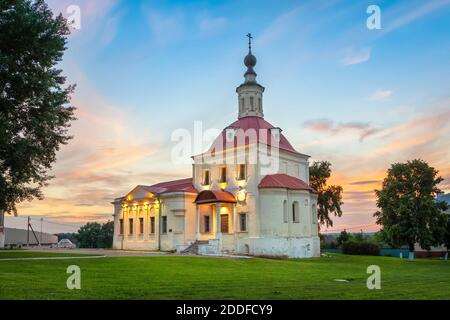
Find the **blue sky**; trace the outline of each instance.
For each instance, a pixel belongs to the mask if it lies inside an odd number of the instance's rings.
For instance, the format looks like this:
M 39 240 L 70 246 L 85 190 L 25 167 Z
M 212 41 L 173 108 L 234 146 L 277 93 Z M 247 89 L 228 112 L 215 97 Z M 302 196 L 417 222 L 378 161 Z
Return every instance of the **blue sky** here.
M 254 53 L 258 59 L 258 81 L 265 86 L 264 107 L 266 120 L 281 128 L 297 150 L 312 156 L 312 160 L 330 160 L 334 167 L 333 182 L 344 185 L 344 217 L 335 221 L 335 229 L 352 228 L 375 229 L 371 215 L 375 210 L 373 193 L 391 163 L 421 157 L 438 169 L 445 178 L 450 179 L 450 76 L 450 0 L 420 1 L 130 1 L 110 0 L 50 0 L 54 12 L 65 12 L 68 5 L 75 4 L 81 8 L 81 30 L 73 30 L 62 66 L 69 82 L 78 85 L 73 101 L 78 110 L 78 120 L 72 128 L 75 139 L 61 151 L 54 169 L 56 178 L 46 190 L 47 199 L 21 205 L 21 215 L 42 216 L 51 221 L 77 225 L 87 220 L 104 220 L 110 217 L 112 210 L 108 200 L 129 191 L 135 184 L 151 184 L 162 180 L 190 176 L 190 166 L 174 166 L 170 164 L 171 133 L 178 128 L 192 129 L 194 120 L 202 120 L 205 127 L 223 128 L 237 118 L 237 100 L 235 89 L 243 80 L 243 59 L 247 51 L 246 33 L 254 34 Z M 368 30 L 366 8 L 373 3 L 381 8 L 382 30 Z M 450 192 L 448 179 L 441 187 Z

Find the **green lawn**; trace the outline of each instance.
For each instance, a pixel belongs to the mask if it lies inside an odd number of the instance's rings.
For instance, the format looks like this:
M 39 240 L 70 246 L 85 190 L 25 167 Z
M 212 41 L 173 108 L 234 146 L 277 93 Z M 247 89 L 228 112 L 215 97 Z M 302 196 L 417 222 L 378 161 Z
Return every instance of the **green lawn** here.
M 120 257 L 97 259 L 84 259 L 40 261 L 0 261 L 0 299 L 450 299 L 450 262 L 438 260 L 419 259 L 414 264 L 397 258 L 330 255 L 332 257 L 303 260 L 233 259 L 169 256 L 141 257 Z M 66 288 L 66 267 L 74 264 L 80 266 L 82 274 L 82 289 L 71 291 Z M 378 265 L 381 269 L 381 290 L 368 290 L 366 286 L 366 270 L 369 265 Z M 335 279 L 349 279 L 351 282 L 336 282 Z
M 23 250 L 0 250 L 0 261 L 2 260 L 1 259 L 24 258 L 39 258 L 60 257 L 64 257 L 91 256 L 93 255 L 87 254 L 58 253 L 50 252 L 35 252 Z

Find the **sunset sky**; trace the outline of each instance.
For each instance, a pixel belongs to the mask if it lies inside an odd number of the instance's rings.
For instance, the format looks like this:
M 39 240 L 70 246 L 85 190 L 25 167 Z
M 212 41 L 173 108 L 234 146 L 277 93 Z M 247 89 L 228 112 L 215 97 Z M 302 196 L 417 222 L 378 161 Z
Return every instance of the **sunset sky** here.
M 171 162 L 172 132 L 181 127 L 193 131 L 194 121 L 203 121 L 204 128 L 224 128 L 237 118 L 237 98 L 235 89 L 243 80 L 243 59 L 247 51 L 246 33 L 254 34 L 254 53 L 258 59 L 258 80 L 266 89 L 264 100 L 265 119 L 279 127 L 297 150 L 312 156 L 311 161 L 328 160 L 333 164 L 333 183 L 344 187 L 344 214 L 330 230 L 372 231 L 377 229 L 371 214 L 376 211 L 373 189 L 378 188 L 390 164 L 420 157 L 438 169 L 445 179 L 440 188 L 450 193 L 450 0 L 363 1 L 158 1 L 82 0 L 48 0 L 55 12 L 66 12 L 67 7 L 75 4 L 81 8 L 81 30 L 72 30 L 62 67 L 69 83 L 77 83 L 77 88 L 72 100 L 78 119 L 71 128 L 74 139 L 60 151 L 53 172 L 56 177 L 44 191 L 47 199 L 20 204 L 18 218 L 6 217 L 6 226 L 26 228 L 26 215 L 33 215 L 33 223 L 39 229 L 39 218 L 44 217 L 44 232 L 72 232 L 87 221 L 108 221 L 113 213 L 112 199 L 123 195 L 139 184 L 149 184 L 191 176 L 190 165 L 176 165 Z M 369 30 L 366 26 L 367 8 L 372 3 L 381 7 L 382 30 Z

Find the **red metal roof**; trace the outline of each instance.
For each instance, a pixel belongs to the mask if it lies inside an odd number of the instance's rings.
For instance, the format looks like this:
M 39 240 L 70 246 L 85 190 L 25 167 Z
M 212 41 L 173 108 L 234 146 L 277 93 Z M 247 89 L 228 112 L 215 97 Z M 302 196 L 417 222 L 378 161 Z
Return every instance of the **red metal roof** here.
M 154 194 L 160 194 L 174 192 L 181 192 L 198 193 L 198 192 L 194 187 L 192 183 L 192 178 L 186 178 L 186 179 L 164 182 L 160 183 L 150 186 L 141 186 L 150 192 Z
M 277 144 L 280 149 L 286 150 L 291 152 L 298 153 L 289 142 L 283 134 L 280 134 L 280 141 L 277 143 L 273 137 L 270 129 L 278 129 L 271 124 L 260 117 L 252 116 L 245 117 L 238 120 L 223 130 L 221 134 L 216 139 L 208 152 L 219 151 L 232 147 L 239 147 L 244 145 L 253 144 L 257 142 L 266 144 L 270 146 Z M 226 135 L 226 130 L 229 128 L 241 129 L 245 132 L 250 129 L 254 129 L 256 134 L 256 139 L 246 136 L 245 139 L 245 144 L 236 137 L 234 138 L 234 142 L 227 142 Z
M 317 192 L 312 188 L 305 182 L 300 179 L 284 174 L 275 174 L 273 175 L 268 175 L 263 178 L 260 183 L 258 187 L 261 189 L 268 188 L 283 188 L 293 190 L 308 190 L 315 193 Z
M 195 203 L 199 204 L 216 203 L 220 202 L 225 203 L 235 203 L 237 202 L 234 196 L 230 193 L 226 191 L 218 191 L 206 190 L 199 193 L 195 201 Z

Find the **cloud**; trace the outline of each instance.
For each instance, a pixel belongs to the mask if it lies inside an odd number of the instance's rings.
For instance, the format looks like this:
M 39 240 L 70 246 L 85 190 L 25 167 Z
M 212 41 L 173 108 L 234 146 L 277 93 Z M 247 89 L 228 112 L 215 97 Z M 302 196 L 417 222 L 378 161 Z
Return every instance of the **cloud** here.
M 228 19 L 224 17 L 212 17 L 206 14 L 204 14 L 200 21 L 199 26 L 200 33 L 204 35 L 210 35 L 219 33 L 224 30 L 227 25 L 228 21 Z
M 350 185 L 371 185 L 381 183 L 381 180 L 362 180 L 364 181 L 359 181 L 351 182 Z
M 393 19 L 383 19 L 388 22 L 387 26 L 382 33 L 385 34 L 407 25 L 447 5 L 450 5 L 450 0 L 429 0 L 431 1 L 420 2 L 420 5 L 415 6 L 408 3 L 405 7 L 401 7 L 404 14 L 400 14 L 400 12 L 395 12 L 395 18 L 394 16 L 394 12 L 388 17 Z
M 389 98 L 393 95 L 393 91 L 380 89 L 380 90 L 375 91 L 370 97 L 370 100 L 376 101 L 380 101 L 385 100 Z
M 345 57 L 341 60 L 341 64 L 345 66 L 353 65 L 363 63 L 367 61 L 371 58 L 371 54 L 372 50 L 371 48 L 364 48 L 356 50 L 352 48 L 345 50 Z
M 164 47 L 178 40 L 183 34 L 183 22 L 184 18 L 180 11 L 172 14 L 164 14 L 155 10 L 147 8 L 144 8 L 144 13 L 146 14 L 148 22 L 154 37 L 156 44 L 161 47 Z
M 317 120 L 312 120 L 304 122 L 303 128 L 309 131 L 320 132 L 332 134 L 338 134 L 344 132 L 350 131 L 354 131 L 358 132 L 361 142 L 367 138 L 381 131 L 380 129 L 371 127 L 370 123 L 357 122 L 335 123 L 328 119 L 319 119 Z

